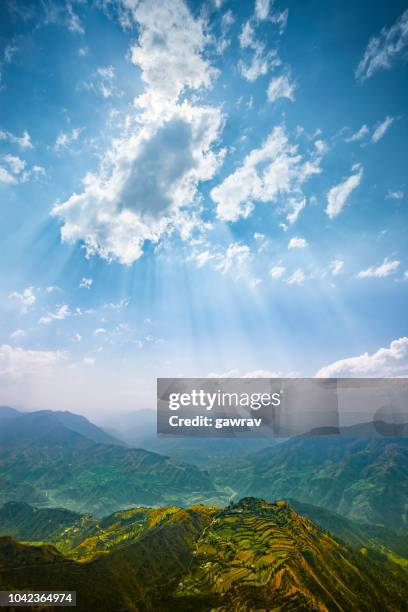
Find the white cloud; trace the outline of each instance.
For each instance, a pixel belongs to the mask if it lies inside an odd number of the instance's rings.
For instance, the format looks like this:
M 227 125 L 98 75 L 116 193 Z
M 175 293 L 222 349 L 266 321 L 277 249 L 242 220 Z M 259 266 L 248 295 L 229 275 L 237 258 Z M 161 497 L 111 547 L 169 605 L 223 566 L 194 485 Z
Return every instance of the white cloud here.
M 79 288 L 83 288 L 88 289 L 92 286 L 93 282 L 93 280 L 94 279 L 90 278 L 83 277 L 79 285 Z
M 384 121 L 377 126 L 373 133 L 372 137 L 372 141 L 373 143 L 377 143 L 385 134 L 394 121 L 396 119 L 395 118 L 388 116 L 387 116 Z M 407 26 L 408 28 L 408 23 Z
M 404 272 L 403 280 L 404 279 L 406 281 L 408 281 L 408 270 Z
M 363 140 L 369 133 L 369 129 L 368 127 L 365 123 L 360 129 L 349 137 L 345 138 L 345 142 L 349 143 Z
M 53 367 L 66 357 L 62 351 L 48 351 L 26 350 L 19 347 L 17 348 L 2 344 L 0 347 L 0 377 L 8 379 L 18 379 L 41 373 Z
M 198 253 L 194 255 L 194 259 L 198 268 L 202 268 L 203 267 L 209 262 L 215 258 L 215 255 L 208 250 L 205 250 L 204 252 Z
M 39 323 L 45 325 L 49 324 L 53 321 L 58 320 L 64 320 L 70 316 L 71 312 L 68 305 L 65 304 L 58 307 L 52 314 L 50 311 L 47 315 L 40 318 Z
M 250 248 L 246 245 L 238 243 L 231 243 L 228 247 L 223 257 L 221 257 L 215 266 L 215 269 L 220 271 L 224 274 L 231 271 L 240 275 L 242 271 L 241 269 L 249 262 L 251 255 Z
M 2 140 L 7 141 L 18 146 L 23 149 L 32 149 L 33 147 L 30 135 L 28 131 L 24 131 L 22 136 L 19 137 L 11 133 L 0 130 L 0 141 Z
M 289 205 L 291 209 L 291 212 L 287 214 L 287 220 L 290 225 L 294 224 L 297 220 L 301 212 L 306 206 L 306 197 L 299 200 L 293 198 L 289 198 Z
M 74 33 L 83 34 L 85 33 L 85 31 L 79 17 L 74 11 L 71 3 L 69 1 L 66 6 L 67 14 L 67 26 L 70 31 Z
M 10 335 L 10 339 L 15 340 L 17 340 L 26 336 L 26 334 L 25 330 L 21 329 L 15 329 Z
M 355 189 L 359 186 L 363 175 L 363 168 L 359 163 L 351 168 L 355 173 L 340 183 L 329 190 L 327 198 L 328 204 L 326 208 L 326 212 L 330 219 L 332 219 L 340 213 L 346 204 L 349 197 L 353 191 Z
M 89 366 L 93 366 L 95 364 L 96 360 L 95 358 L 91 357 L 84 357 L 83 360 L 83 364 Z
M 228 371 L 223 373 L 211 373 L 207 374 L 206 378 L 275 378 L 288 377 L 285 375 L 281 372 L 272 371 L 263 369 L 255 370 L 243 373 L 238 369 L 232 369 Z
M 306 277 L 302 269 L 298 269 L 287 279 L 287 284 L 296 284 L 301 285 L 305 282 Z
M 69 132 L 60 132 L 57 138 L 55 143 L 54 148 L 57 151 L 68 148 L 71 144 L 77 141 L 83 129 L 84 128 L 74 128 Z
M 292 101 L 296 100 L 294 95 L 296 87 L 294 83 L 290 81 L 288 75 L 281 75 L 281 76 L 273 78 L 269 84 L 267 92 L 267 95 L 269 102 L 273 103 L 280 98 L 286 98 Z
M 8 297 L 12 300 L 16 301 L 20 306 L 22 312 L 25 313 L 31 308 L 32 308 L 36 301 L 36 298 L 33 287 L 28 287 L 21 292 L 22 293 L 16 292 L 12 292 Z
M 288 249 L 300 249 L 304 248 L 308 245 L 307 241 L 303 238 L 299 237 L 295 237 L 291 238 L 288 244 Z
M 364 270 L 362 270 L 357 274 L 357 278 L 361 279 L 368 278 L 383 278 L 395 273 L 399 266 L 400 266 L 400 262 L 397 260 L 390 260 L 387 258 L 385 258 L 382 264 L 376 267 L 372 266 Z
M 270 68 L 280 66 L 282 62 L 279 58 L 276 50 L 271 50 L 265 53 L 265 44 L 256 38 L 254 27 L 257 23 L 252 18 L 244 23 L 239 37 L 239 41 L 241 49 L 250 49 L 253 53 L 249 65 L 242 60 L 239 61 L 238 66 L 240 72 L 243 77 L 250 82 L 254 82 L 259 76 L 266 75 Z
M 338 259 L 334 259 L 330 264 L 329 268 L 332 275 L 336 276 L 342 272 L 344 268 L 344 261 Z
M 394 190 L 389 190 L 387 193 L 386 197 L 387 199 L 400 200 L 404 198 L 404 193 L 402 190 L 392 191 Z
M 130 118 L 130 129 L 113 143 L 111 149 L 105 154 L 98 174 L 88 173 L 84 179 L 84 190 L 81 194 L 74 193 L 67 201 L 54 205 L 53 214 L 63 220 L 61 235 L 66 242 L 83 241 L 88 256 L 96 254 L 108 260 L 115 259 L 124 264 L 131 264 L 143 255 L 143 245 L 146 240 L 156 243 L 171 230 L 177 230 L 183 240 L 187 240 L 193 231 L 202 227 L 196 204 L 198 183 L 212 178 L 225 153 L 213 151 L 223 124 L 223 119 L 220 109 L 209 106 L 197 106 L 186 98 L 180 101 L 179 96 L 210 86 L 216 73 L 204 57 L 203 52 L 208 41 L 202 18 L 194 19 L 183 0 L 165 0 L 157 4 L 146 0 L 136 3 L 131 0 L 123 0 L 122 5 L 129 9 L 129 15 L 138 25 L 139 37 L 131 52 L 131 61 L 141 69 L 141 77 L 147 88 L 135 101 L 135 116 Z
M 271 0 L 256 0 L 255 5 L 255 13 L 256 17 L 260 20 L 265 20 L 268 16 L 270 8 Z
M 16 156 L 8 154 L 3 156 L 4 161 L 7 163 L 12 173 L 16 175 L 22 173 L 25 168 L 26 164 L 26 162 L 17 156 Z
M 402 58 L 408 45 L 408 10 L 406 10 L 389 29 L 383 28 L 378 36 L 371 38 L 366 49 L 363 57 L 356 70 L 356 78 L 362 80 L 368 79 L 379 70 L 386 69 L 390 69 L 399 56 Z
M 255 201 L 266 202 L 277 202 L 281 196 L 287 196 L 298 197 L 302 195 L 301 187 L 312 175 L 320 173 L 320 158 L 317 153 L 306 159 L 299 153 L 298 146 L 290 144 L 284 128 L 279 126 L 274 128 L 260 148 L 252 150 L 245 158 L 241 166 L 234 172 L 225 178 L 223 182 L 211 190 L 211 197 L 216 204 L 217 216 L 223 221 L 236 221 L 240 218 L 247 218 L 253 210 Z
M 385 348 L 381 348 L 372 354 L 366 353 L 361 355 L 340 360 L 322 368 L 317 372 L 316 377 L 328 378 L 333 377 L 393 377 L 408 376 L 408 337 L 402 337 L 392 341 L 389 347 Z
M 272 267 L 269 273 L 272 279 L 277 279 L 281 278 L 284 274 L 286 270 L 286 268 L 282 266 L 277 265 Z

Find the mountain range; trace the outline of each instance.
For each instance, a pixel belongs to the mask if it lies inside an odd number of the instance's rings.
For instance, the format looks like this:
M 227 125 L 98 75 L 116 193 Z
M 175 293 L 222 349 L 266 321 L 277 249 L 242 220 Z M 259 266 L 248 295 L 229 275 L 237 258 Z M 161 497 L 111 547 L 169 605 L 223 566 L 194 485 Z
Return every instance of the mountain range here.
M 186 509 L 171 507 L 158 509 L 136 508 L 101 519 L 86 517 L 81 527 L 80 517 L 64 516 L 51 509 L 39 509 L 43 517 L 38 524 L 38 535 L 43 534 L 44 514 L 48 512 L 56 544 L 19 543 L 10 536 L 0 536 L 0 589 L 54 589 L 77 590 L 77 610 L 104 612 L 151 610 L 175 611 L 208 610 L 335 610 L 400 611 L 405 609 L 408 598 L 408 574 L 373 547 L 352 548 L 297 512 L 285 501 L 270 503 L 254 498 L 246 498 L 223 509 L 195 505 Z M 29 530 L 29 514 L 34 509 L 9 507 L 0 510 L 1 525 L 6 514 L 11 528 L 13 510 L 19 515 L 19 535 L 23 535 L 22 513 L 27 517 Z M 66 533 L 77 534 L 68 546 Z M 78 544 L 81 534 L 85 539 Z M 54 531 L 58 524 L 61 532 Z
M 82 417 L 68 413 L 58 413 L 39 411 L 0 419 L 0 503 L 11 501 L 20 501 L 49 506 L 63 506 L 69 510 L 104 514 L 118 509 L 140 504 L 159 505 L 174 503 L 185 505 L 206 500 L 223 500 L 226 496 L 216 489 L 207 472 L 187 463 L 146 450 L 126 447 Z M 105 442 L 99 441 L 106 435 Z

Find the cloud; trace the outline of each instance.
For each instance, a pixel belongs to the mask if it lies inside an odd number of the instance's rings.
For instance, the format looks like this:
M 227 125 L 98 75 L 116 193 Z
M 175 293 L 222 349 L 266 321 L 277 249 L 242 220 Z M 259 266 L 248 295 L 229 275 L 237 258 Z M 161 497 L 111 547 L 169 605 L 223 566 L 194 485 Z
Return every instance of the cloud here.
M 84 363 L 82 364 L 89 366 L 93 366 L 95 364 L 96 360 L 95 358 L 91 357 L 84 357 L 82 362 Z
M 255 14 L 257 19 L 261 20 L 265 20 L 268 16 L 270 8 L 271 0 L 256 0 L 255 5 Z
M 406 10 L 389 29 L 383 28 L 378 36 L 371 38 L 365 51 L 364 55 L 357 68 L 355 74 L 357 79 L 363 81 L 373 76 L 377 71 L 391 68 L 398 58 L 403 56 L 408 45 L 408 10 Z
M 268 101 L 272 103 L 276 102 L 280 98 L 286 98 L 292 101 L 296 100 L 294 94 L 296 87 L 294 83 L 290 81 L 288 75 L 281 75 L 281 76 L 273 78 L 269 84 L 267 92 Z
M 298 269 L 287 279 L 287 284 L 294 284 L 303 285 L 304 281 L 305 281 L 306 277 L 302 269 Z
M 383 278 L 388 276 L 394 273 L 399 267 L 401 263 L 397 260 L 390 260 L 387 258 L 385 258 L 382 264 L 376 267 L 372 266 L 357 273 L 357 279 L 372 278 Z
M 383 122 L 377 126 L 373 133 L 372 138 L 373 139 L 371 139 L 373 143 L 377 143 L 385 134 L 394 121 L 396 119 L 395 118 L 387 116 Z M 408 23 L 407 26 L 408 28 Z
M 55 143 L 54 148 L 57 151 L 68 148 L 71 144 L 77 141 L 83 129 L 84 128 L 74 128 L 69 132 L 60 132 L 57 138 Z
M 279 126 L 274 128 L 260 148 L 252 150 L 245 158 L 241 166 L 234 172 L 225 178 L 223 182 L 211 190 L 211 197 L 216 204 L 216 210 L 218 218 L 225 221 L 236 221 L 241 218 L 249 217 L 254 208 L 254 202 L 277 202 L 279 198 L 285 196 L 298 197 L 302 195 L 301 186 L 313 175 L 321 172 L 319 165 L 321 159 L 318 153 L 313 153 L 307 160 L 299 153 L 298 146 L 290 143 L 283 127 Z
M 69 1 L 66 6 L 67 14 L 67 26 L 70 31 L 74 33 L 83 34 L 85 33 L 85 31 L 79 17 L 74 11 L 71 3 Z
M 269 273 L 272 279 L 277 279 L 281 278 L 284 274 L 286 270 L 286 268 L 282 266 L 277 265 L 272 267 Z
M 45 169 L 39 166 L 34 166 L 28 169 L 26 167 L 26 161 L 15 155 L 7 154 L 2 157 L 5 166 L 0 166 L 0 182 L 10 185 L 14 185 L 27 182 L 30 178 L 37 177 L 40 175 L 45 175 Z
M 93 279 L 91 278 L 90 278 L 83 277 L 79 285 L 79 289 L 80 288 L 90 289 L 93 283 Z
M 70 316 L 71 312 L 68 305 L 65 304 L 58 307 L 53 313 L 49 312 L 46 316 L 41 317 L 39 321 L 40 324 L 47 325 L 54 321 L 64 320 Z
M 53 367 L 66 357 L 62 351 L 48 351 L 26 350 L 19 347 L 17 348 L 2 344 L 0 347 L 0 378 L 8 380 L 20 379 L 41 373 Z
M 241 274 L 241 269 L 250 261 L 251 253 L 249 246 L 235 242 L 237 243 L 232 243 L 228 246 L 224 255 L 220 259 L 219 257 L 214 269 L 221 271 L 224 274 L 231 271 Z
M 304 248 L 308 245 L 307 241 L 303 238 L 299 237 L 295 237 L 291 238 L 288 244 L 288 249 L 300 249 Z
M 340 360 L 322 368 L 314 376 L 323 378 L 338 377 L 393 377 L 408 376 L 408 337 L 402 337 L 392 341 L 389 347 L 385 348 L 381 348 L 372 354 L 366 353 L 361 355 Z
M 104 156 L 98 173 L 88 173 L 83 180 L 83 191 L 54 206 L 52 213 L 64 222 L 61 231 L 62 241 L 70 242 L 83 241 L 88 256 L 97 254 L 107 260 L 115 259 L 124 264 L 131 264 L 142 256 L 145 241 L 156 243 L 169 232 L 176 230 L 184 241 L 195 231 L 203 228 L 197 206 L 197 187 L 200 182 L 211 179 L 222 160 L 224 152 L 213 150 L 223 125 L 223 117 L 220 109 L 210 106 L 198 106 L 187 97 L 191 91 L 209 87 L 216 72 L 204 57 L 204 50 L 208 40 L 202 18 L 194 19 L 183 0 L 165 0 L 159 4 L 146 0 L 136 3 L 130 0 L 121 2 L 138 26 L 139 36 L 131 51 L 131 61 L 140 68 L 142 81 L 146 84 L 146 90 L 135 99 L 135 116 L 130 119 L 130 129 L 115 141 Z
M 17 340 L 26 336 L 26 334 L 25 330 L 21 329 L 15 329 L 10 335 L 10 339 L 15 340 Z
M 253 51 L 249 65 L 242 60 L 239 61 L 238 66 L 241 75 L 248 81 L 253 82 L 259 77 L 267 74 L 269 70 L 274 67 L 280 66 L 282 62 L 279 58 L 276 50 L 271 50 L 265 53 L 265 44 L 256 38 L 254 29 L 257 24 L 257 20 L 252 18 L 244 23 L 239 37 L 239 41 L 241 49 L 249 49 Z
M 285 375 L 281 372 L 272 371 L 263 369 L 255 370 L 244 373 L 238 369 L 232 369 L 228 371 L 223 373 L 211 373 L 207 374 L 206 378 L 277 378 L 288 377 Z
M 369 133 L 369 129 L 368 127 L 365 123 L 360 129 L 349 137 L 344 139 L 347 144 L 348 143 L 359 141 L 363 140 Z
M 330 219 L 332 219 L 340 213 L 346 204 L 349 197 L 353 191 L 355 189 L 359 186 L 363 175 L 363 168 L 361 164 L 357 164 L 351 169 L 355 172 L 351 176 L 329 190 L 327 198 L 328 204 L 326 208 L 326 212 Z
M 22 136 L 18 137 L 10 132 L 7 132 L 0 130 L 0 140 L 7 141 L 13 144 L 17 145 L 22 149 L 32 149 L 33 147 L 31 140 L 30 134 L 25 130 Z
M 18 303 L 21 309 L 22 313 L 25 313 L 33 307 L 36 302 L 36 298 L 33 287 L 28 287 L 20 293 L 15 291 L 8 295 L 9 299 L 13 300 Z
M 289 198 L 289 205 L 291 209 L 291 212 L 287 214 L 286 219 L 290 225 L 294 224 L 297 220 L 301 212 L 306 206 L 306 197 L 299 200 L 293 198 Z
M 342 272 L 344 268 L 344 261 L 338 259 L 334 259 L 330 264 L 329 269 L 332 275 L 336 276 Z
M 392 190 L 388 190 L 386 197 L 387 199 L 398 200 L 402 200 L 404 197 L 404 192 L 401 190 L 394 191 Z

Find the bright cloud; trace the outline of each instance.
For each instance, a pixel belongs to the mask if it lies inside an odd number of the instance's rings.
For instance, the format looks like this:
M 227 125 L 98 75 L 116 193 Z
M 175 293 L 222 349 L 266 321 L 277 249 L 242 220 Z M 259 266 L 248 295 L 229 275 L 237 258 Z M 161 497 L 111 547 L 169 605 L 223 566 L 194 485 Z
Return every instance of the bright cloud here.
M 240 218 L 247 218 L 254 209 L 254 202 L 277 202 L 280 196 L 287 196 L 298 197 L 302 195 L 301 187 L 312 175 L 320 173 L 320 157 L 318 153 L 313 153 L 307 160 L 299 153 L 298 146 L 290 143 L 283 127 L 274 128 L 260 148 L 254 149 L 246 156 L 242 165 L 219 185 L 212 189 L 211 196 L 216 205 L 217 216 L 223 221 L 236 221 Z
M 286 98 L 292 101 L 296 100 L 294 95 L 296 87 L 294 83 L 290 81 L 288 75 L 281 75 L 281 76 L 273 78 L 269 84 L 267 92 L 267 95 L 269 102 L 274 103 L 280 98 Z
M 387 116 L 384 121 L 377 126 L 373 133 L 372 137 L 372 141 L 373 143 L 377 143 L 380 139 L 382 139 L 385 134 L 394 121 L 396 119 L 395 118 L 388 116 Z
M 302 285 L 304 282 L 306 278 L 305 274 L 302 269 L 298 269 L 287 279 L 287 284 L 291 285 L 293 284 Z
M 379 70 L 390 69 L 399 57 L 403 57 L 408 44 L 408 10 L 406 10 L 389 29 L 383 28 L 378 36 L 371 38 L 366 49 L 363 57 L 356 70 L 356 79 L 365 80 L 373 76 Z
M 71 315 L 71 312 L 68 305 L 65 304 L 58 307 L 54 312 L 50 312 L 45 316 L 41 317 L 39 321 L 40 324 L 47 325 L 54 321 L 58 321 L 63 320 L 67 318 Z
M 19 379 L 24 377 L 41 373 L 53 367 L 66 357 L 62 351 L 46 351 L 28 350 L 13 347 L 4 344 L 0 346 L 0 377 L 3 379 Z
M 55 143 L 54 148 L 57 151 L 68 148 L 71 144 L 77 141 L 81 133 L 82 128 L 74 128 L 69 132 L 60 132 L 57 138 Z
M 329 268 L 332 275 L 336 276 L 342 272 L 344 268 L 344 261 L 338 259 L 334 259 L 330 264 Z
M 368 278 L 383 278 L 388 276 L 396 272 L 400 265 L 400 262 L 397 260 L 390 260 L 386 258 L 381 265 L 377 266 L 378 267 L 373 266 L 361 271 L 357 274 L 357 278 L 361 279 Z
M 92 286 L 93 282 L 93 280 L 94 279 L 90 278 L 83 277 L 79 285 L 79 288 L 83 288 L 88 289 Z
M 18 303 L 20 307 L 22 312 L 25 313 L 33 307 L 36 302 L 36 298 L 33 287 L 29 287 L 20 292 L 12 292 L 8 297 Z
M 98 174 L 88 173 L 83 180 L 84 190 L 81 194 L 74 193 L 67 201 L 54 205 L 53 214 L 63 220 L 61 235 L 63 240 L 68 242 L 83 241 L 88 255 L 98 254 L 106 260 L 115 259 L 124 264 L 131 264 L 143 255 L 143 244 L 147 240 L 155 244 L 171 228 L 176 228 L 185 240 L 201 222 L 194 211 L 198 183 L 211 179 L 222 159 L 223 152 L 215 153 L 213 149 L 223 124 L 223 118 L 219 109 L 211 106 L 197 106 L 186 99 L 179 101 L 180 94 L 209 87 L 216 72 L 202 55 L 207 41 L 203 21 L 199 18 L 195 20 L 182 0 L 176 0 L 153 3 L 146 0 L 136 3 L 129 0 L 122 0 L 139 29 L 139 37 L 131 52 L 131 61 L 141 69 L 141 77 L 146 86 L 145 91 L 135 101 L 135 125 L 133 133 L 116 140 L 104 157 Z
M 33 144 L 32 144 L 30 135 L 28 131 L 24 131 L 22 136 L 18 137 L 10 132 L 7 132 L 0 130 L 0 141 L 7 141 L 13 144 L 17 145 L 22 149 L 33 149 Z
M 228 247 L 224 255 L 217 263 L 214 267 L 215 269 L 220 271 L 224 274 L 231 271 L 241 274 L 241 268 L 249 262 L 251 255 L 250 248 L 246 245 L 238 243 L 231 243 Z
M 386 198 L 389 199 L 396 200 L 400 200 L 404 198 L 404 193 L 402 190 L 392 191 L 394 190 L 389 190 L 387 193 Z
M 353 166 L 354 174 L 329 190 L 327 198 L 328 204 L 326 208 L 326 212 L 330 219 L 332 219 L 340 213 L 346 204 L 348 199 L 351 194 L 360 184 L 363 174 L 363 168 L 359 163 L 358 165 Z
M 288 249 L 300 249 L 304 248 L 308 245 L 307 241 L 303 238 L 299 237 L 295 237 L 291 238 L 288 244 Z
M 353 133 L 350 137 L 346 138 L 345 137 L 345 142 L 349 143 L 363 140 L 369 133 L 369 129 L 368 127 L 365 123 L 357 132 Z
M 278 266 L 273 266 L 270 271 L 270 274 L 271 278 L 276 279 L 277 279 L 281 278 L 284 274 L 286 270 L 286 268 L 282 266 L 276 265 Z
M 390 346 L 386 348 L 381 348 L 372 354 L 366 353 L 358 356 L 340 360 L 322 368 L 317 372 L 316 377 L 328 378 L 333 377 L 381 377 L 408 376 L 408 337 L 402 337 L 391 342 Z
M 270 8 L 271 0 L 256 0 L 255 5 L 255 13 L 256 17 L 260 20 L 265 20 L 268 16 Z

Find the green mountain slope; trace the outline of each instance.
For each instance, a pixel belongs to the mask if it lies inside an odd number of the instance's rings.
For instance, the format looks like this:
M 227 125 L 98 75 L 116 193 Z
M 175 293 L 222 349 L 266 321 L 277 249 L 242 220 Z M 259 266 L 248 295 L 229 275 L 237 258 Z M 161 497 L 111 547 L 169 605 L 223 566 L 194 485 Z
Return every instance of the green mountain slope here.
M 104 514 L 123 508 L 138 505 L 159 505 L 176 503 L 182 505 L 210 499 L 224 499 L 215 488 L 208 474 L 194 466 L 152 452 L 110 444 L 99 444 L 66 427 L 51 415 L 44 413 L 36 416 L 29 415 L 6 420 L 0 429 L 0 470 L 2 485 L 0 492 L 0 503 L 11 501 L 31 501 L 39 505 L 60 506 L 76 511 Z
M 301 438 L 291 439 L 277 446 L 263 450 L 251 456 L 238 475 L 231 465 L 237 496 L 252 495 L 270 500 L 282 498 L 289 498 L 323 507 L 352 519 L 395 527 L 408 525 L 408 439 L 378 438 L 337 438 L 331 437 Z
M 50 544 L 41 546 L 24 545 L 6 537 L 0 538 L 0 589 L 54 589 L 77 590 L 78 611 L 110 612 L 152 610 L 168 611 L 215 610 L 248 612 L 258 610 L 402 611 L 407 609 L 408 593 L 408 577 L 406 572 L 384 559 L 373 557 L 368 550 L 352 550 L 296 512 L 285 502 L 268 503 L 254 498 L 247 498 L 222 510 L 197 506 L 185 510 L 177 508 L 150 509 L 140 508 L 114 514 L 99 521 L 93 534 L 86 539 L 84 546 L 75 547 L 75 559 L 65 556 Z M 99 547 L 100 542 L 108 543 L 103 552 Z

